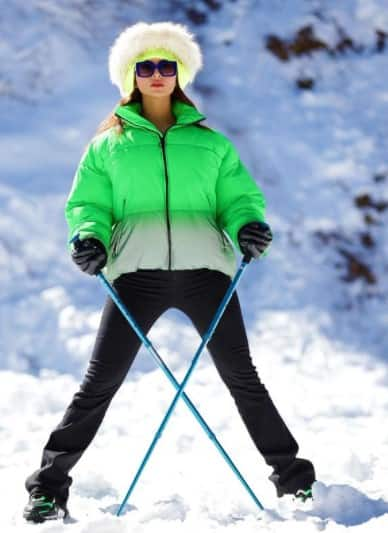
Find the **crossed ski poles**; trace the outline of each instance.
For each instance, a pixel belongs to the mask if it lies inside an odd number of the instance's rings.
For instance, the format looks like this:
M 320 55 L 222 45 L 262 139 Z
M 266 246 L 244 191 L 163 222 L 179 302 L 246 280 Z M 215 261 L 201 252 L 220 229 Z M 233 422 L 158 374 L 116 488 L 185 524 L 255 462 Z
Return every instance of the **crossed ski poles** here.
M 157 352 L 150 341 L 142 332 L 135 320 L 129 312 L 119 296 L 117 291 L 107 280 L 100 270 L 97 274 L 104 288 L 111 297 L 143 343 L 147 348 L 156 362 L 158 364 L 177 391 L 175 396 L 162 421 L 137 471 L 125 496 L 117 512 L 118 517 L 124 508 L 138 481 L 167 423 L 171 416 L 180 396 L 207 434 L 246 490 L 259 508 L 264 511 L 264 508 L 251 488 L 234 463 L 194 405 L 184 391 L 186 385 L 198 361 L 201 354 L 208 343 L 218 323 L 238 284 L 245 269 L 252 258 L 249 254 L 245 254 L 239 268 L 221 302 L 209 327 L 202 339 L 202 341 L 193 358 L 190 366 L 181 384 L 177 381 L 172 373 Z

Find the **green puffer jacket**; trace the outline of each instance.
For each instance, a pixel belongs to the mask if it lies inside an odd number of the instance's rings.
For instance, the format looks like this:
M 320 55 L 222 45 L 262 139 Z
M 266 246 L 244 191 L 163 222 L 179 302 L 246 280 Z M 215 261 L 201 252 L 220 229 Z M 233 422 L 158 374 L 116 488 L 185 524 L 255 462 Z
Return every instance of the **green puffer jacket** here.
M 69 250 L 73 249 L 70 241 L 77 233 L 81 239 L 92 236 L 102 241 L 108 252 L 107 264 L 102 271 L 110 282 L 124 273 L 144 269 L 192 269 L 205 267 L 221 271 L 232 277 L 236 271 L 236 258 L 233 246 L 241 253 L 237 238 L 238 231 L 244 224 L 254 221 L 264 221 L 265 201 L 263 194 L 241 161 L 233 144 L 220 132 L 198 125 L 206 117 L 188 104 L 174 99 L 172 108 L 176 121 L 164 134 L 141 114 L 141 104 L 136 102 L 116 107 L 115 114 L 125 120 L 124 131 L 121 135 L 113 127 L 95 136 L 88 145 L 79 163 L 65 207 L 65 214 L 69 229 Z

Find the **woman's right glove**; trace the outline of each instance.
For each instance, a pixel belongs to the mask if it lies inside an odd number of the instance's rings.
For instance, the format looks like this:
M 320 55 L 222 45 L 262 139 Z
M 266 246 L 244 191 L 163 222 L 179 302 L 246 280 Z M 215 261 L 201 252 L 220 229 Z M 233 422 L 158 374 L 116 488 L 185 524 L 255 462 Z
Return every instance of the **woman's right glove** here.
M 93 275 L 97 274 L 105 265 L 107 261 L 107 254 L 104 246 L 98 239 L 92 238 L 87 238 L 83 240 L 78 239 L 73 242 L 74 249 L 71 255 L 72 259 L 82 271 L 88 274 Z
M 238 232 L 238 241 L 243 254 L 247 253 L 256 258 L 262 254 L 272 241 L 272 233 L 269 225 L 261 221 L 255 221 L 244 225 Z

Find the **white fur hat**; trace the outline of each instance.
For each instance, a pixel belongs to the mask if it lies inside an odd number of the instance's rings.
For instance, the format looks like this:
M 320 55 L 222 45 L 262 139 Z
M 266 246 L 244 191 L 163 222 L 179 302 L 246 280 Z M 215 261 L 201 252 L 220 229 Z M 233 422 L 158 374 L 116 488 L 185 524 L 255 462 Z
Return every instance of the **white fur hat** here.
M 127 96 L 132 92 L 134 80 L 134 67 L 136 62 L 153 57 L 162 57 L 166 59 L 176 60 L 178 64 L 178 78 L 179 84 L 182 89 L 189 83 L 193 81 L 196 74 L 203 66 L 201 49 L 185 25 L 169 22 L 163 22 L 151 23 L 139 22 L 128 27 L 117 37 L 110 50 L 109 57 L 109 71 L 111 82 L 119 88 L 121 96 Z

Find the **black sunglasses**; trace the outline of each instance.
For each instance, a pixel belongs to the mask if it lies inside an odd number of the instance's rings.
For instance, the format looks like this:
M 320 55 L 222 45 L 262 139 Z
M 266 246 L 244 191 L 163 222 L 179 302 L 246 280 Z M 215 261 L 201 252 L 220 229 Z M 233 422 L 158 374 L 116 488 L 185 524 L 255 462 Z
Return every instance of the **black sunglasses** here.
M 136 74 L 140 77 L 151 77 L 157 68 L 162 77 L 168 77 L 175 76 L 177 72 L 177 62 L 163 59 L 156 64 L 152 61 L 148 60 L 137 62 L 135 66 L 136 70 Z

